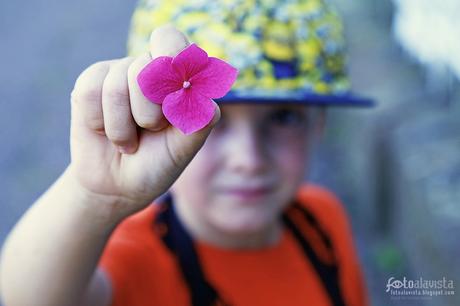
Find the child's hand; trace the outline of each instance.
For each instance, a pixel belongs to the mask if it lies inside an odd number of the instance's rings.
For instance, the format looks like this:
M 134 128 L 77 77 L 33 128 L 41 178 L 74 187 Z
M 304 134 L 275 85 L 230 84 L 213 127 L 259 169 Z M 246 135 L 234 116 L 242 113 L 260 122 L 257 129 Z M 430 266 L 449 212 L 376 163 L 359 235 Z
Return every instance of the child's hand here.
M 218 107 L 214 118 L 209 126 L 187 137 L 169 124 L 162 115 L 161 106 L 148 101 L 142 94 L 136 79 L 139 72 L 151 59 L 163 55 L 174 56 L 188 45 L 187 38 L 171 26 L 165 26 L 152 33 L 150 53 L 138 58 L 127 58 L 96 63 L 88 68 L 79 76 L 72 94 L 71 149 L 71 164 L 69 170 L 84 191 L 102 198 L 101 203 L 113 203 L 123 217 L 141 209 L 167 190 L 202 146 L 212 127 L 220 116 Z

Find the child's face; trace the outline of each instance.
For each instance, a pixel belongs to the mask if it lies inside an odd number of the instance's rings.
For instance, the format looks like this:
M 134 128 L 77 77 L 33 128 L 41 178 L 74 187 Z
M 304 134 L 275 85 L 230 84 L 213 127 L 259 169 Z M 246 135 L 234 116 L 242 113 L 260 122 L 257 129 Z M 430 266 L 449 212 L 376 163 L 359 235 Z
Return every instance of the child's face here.
M 221 105 L 221 119 L 210 135 L 205 144 L 173 186 L 173 192 L 177 205 L 189 205 L 188 210 L 198 222 L 204 222 L 221 231 L 239 233 L 257 231 L 274 224 L 283 209 L 293 197 L 302 181 L 306 170 L 310 144 L 322 126 L 324 119 L 324 112 L 318 109 L 297 105 L 263 105 L 235 104 L 233 105 Z

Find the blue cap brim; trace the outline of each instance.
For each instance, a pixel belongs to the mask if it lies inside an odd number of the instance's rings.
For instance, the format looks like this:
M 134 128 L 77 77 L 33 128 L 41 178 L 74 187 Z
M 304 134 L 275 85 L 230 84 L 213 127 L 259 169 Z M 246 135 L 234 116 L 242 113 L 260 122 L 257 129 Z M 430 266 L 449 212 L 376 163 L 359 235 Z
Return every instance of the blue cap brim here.
M 281 104 L 285 103 L 290 104 L 300 104 L 322 106 L 339 106 L 362 107 L 372 107 L 376 106 L 376 102 L 372 98 L 361 97 L 350 93 L 339 95 L 320 95 L 308 93 L 301 96 L 296 96 L 295 98 L 279 97 L 243 97 L 229 92 L 225 97 L 218 99 L 213 99 L 218 103 L 229 104 L 233 103 L 268 104 Z

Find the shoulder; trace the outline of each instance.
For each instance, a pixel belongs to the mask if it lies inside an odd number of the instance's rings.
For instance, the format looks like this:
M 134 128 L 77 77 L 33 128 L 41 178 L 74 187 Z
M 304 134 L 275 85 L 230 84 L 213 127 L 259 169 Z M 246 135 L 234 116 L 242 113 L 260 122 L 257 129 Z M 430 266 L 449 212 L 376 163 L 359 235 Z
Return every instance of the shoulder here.
M 313 184 L 303 184 L 297 194 L 297 202 L 312 213 L 323 226 L 330 229 L 339 227 L 340 228 L 348 227 L 348 216 L 343 204 L 337 196 L 333 192 L 322 186 Z
M 173 257 L 162 241 L 160 232 L 155 225 L 155 219 L 162 207 L 156 204 L 152 204 L 143 210 L 127 218 L 118 225 L 111 235 L 105 247 L 99 262 L 99 266 L 105 273 L 109 279 L 112 290 L 113 305 L 139 305 L 138 303 L 165 296 L 163 292 L 171 293 L 171 286 L 180 286 L 180 275 Z
M 329 238 L 337 250 L 339 256 L 349 259 L 350 255 L 354 253 L 354 238 L 348 216 L 344 206 L 337 196 L 333 192 L 322 186 L 311 184 L 306 184 L 301 187 L 297 196 L 297 202 L 308 211 L 316 220 L 319 225 Z
M 152 204 L 143 210 L 127 218 L 117 226 L 111 235 L 105 247 L 100 261 L 100 265 L 115 278 L 127 277 L 127 275 L 141 275 L 147 270 L 157 270 L 161 268 L 170 266 L 171 257 L 169 251 L 164 244 L 161 238 L 161 234 L 155 223 L 155 219 L 161 207 L 156 204 Z
M 321 186 L 308 184 L 301 187 L 297 196 L 297 202 L 306 209 L 314 216 L 318 223 L 327 234 L 331 241 L 336 254 L 340 273 L 340 280 L 345 299 L 352 305 L 368 305 L 366 289 L 358 255 L 355 248 L 355 241 L 346 211 L 344 206 L 337 196 L 329 190 Z

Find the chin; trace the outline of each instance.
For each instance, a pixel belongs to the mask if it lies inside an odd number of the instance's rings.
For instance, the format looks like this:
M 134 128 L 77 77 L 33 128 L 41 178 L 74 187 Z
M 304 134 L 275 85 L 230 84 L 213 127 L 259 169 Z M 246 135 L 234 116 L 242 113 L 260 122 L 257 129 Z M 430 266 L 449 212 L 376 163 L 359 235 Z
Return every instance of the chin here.
M 258 215 L 250 214 L 245 215 L 240 213 L 235 215 L 221 214 L 211 217 L 211 221 L 216 228 L 223 232 L 236 235 L 241 234 L 255 233 L 263 230 L 270 226 L 276 219 L 276 217 L 271 218 L 260 211 Z
M 262 231 L 272 225 L 277 219 L 283 208 L 278 199 L 274 197 L 266 197 L 254 199 L 245 199 L 226 197 L 228 198 L 222 197 L 215 202 L 220 204 L 209 207 L 207 218 L 214 226 L 223 232 L 235 234 L 254 233 Z

